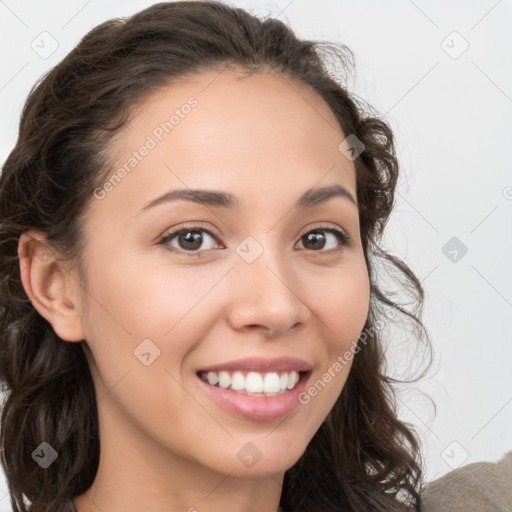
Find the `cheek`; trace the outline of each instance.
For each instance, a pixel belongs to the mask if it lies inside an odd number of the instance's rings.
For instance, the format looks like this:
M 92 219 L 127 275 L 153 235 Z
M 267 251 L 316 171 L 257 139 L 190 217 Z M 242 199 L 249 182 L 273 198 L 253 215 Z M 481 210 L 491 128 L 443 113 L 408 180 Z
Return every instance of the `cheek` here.
M 199 313 L 206 323 L 207 319 L 201 307 L 201 299 L 214 285 L 218 277 L 193 272 L 192 267 L 177 269 L 161 266 L 156 269 L 133 262 L 112 257 L 118 264 L 110 266 L 100 266 L 91 258 L 88 267 L 99 271 L 90 272 L 89 281 L 90 314 L 88 321 L 89 328 L 86 338 L 93 354 L 93 372 L 100 397 L 109 397 L 105 403 L 116 403 L 115 408 L 105 405 L 101 409 L 105 422 L 116 423 L 111 411 L 119 409 L 134 423 L 152 432 L 155 437 L 164 436 L 165 432 L 158 429 L 170 422 L 193 422 L 192 417 L 204 417 L 204 411 L 183 389 L 181 372 L 183 360 L 194 345 L 203 335 L 204 325 L 196 320 Z
M 324 328 L 324 338 L 328 343 L 329 352 L 331 357 L 345 351 L 356 341 L 364 327 L 369 310 L 370 298 L 369 277 L 364 260 L 349 261 L 343 268 L 333 270 L 332 276 L 324 276 L 321 282 L 323 286 L 316 285 L 320 281 L 314 280 L 316 286 L 309 286 L 307 292 L 308 304 L 320 320 L 319 324 Z
M 368 315 L 370 297 L 369 278 L 364 260 L 349 262 L 343 269 L 336 269 L 331 279 L 314 279 L 316 286 L 311 286 L 307 293 L 308 300 L 307 304 L 318 319 L 317 324 L 322 333 L 321 338 L 324 343 L 316 347 L 317 355 L 322 364 L 308 384 L 300 399 L 301 403 L 310 411 L 309 419 L 311 432 L 315 432 L 333 407 L 345 384 L 352 366 L 357 341 L 363 329 Z M 323 283 L 320 288 L 317 283 Z
M 174 266 L 161 264 L 157 266 L 142 262 L 142 258 L 112 257 L 109 261 L 116 261 L 116 265 L 99 265 L 92 257 L 88 268 L 99 270 L 91 273 L 89 280 L 90 307 L 89 330 L 85 336 L 90 346 L 103 383 L 109 389 L 130 370 L 130 379 L 137 377 L 139 387 L 132 396 L 133 398 L 146 387 L 153 388 L 156 381 L 160 382 L 160 389 L 174 388 L 178 381 L 183 381 L 187 357 L 207 334 L 218 317 L 215 286 L 226 272 L 224 268 L 199 271 L 197 265 Z M 143 403 L 148 399 L 142 396 Z
M 104 319 L 106 324 L 113 328 L 128 331 L 133 339 L 144 338 L 153 336 L 159 340 L 172 336 L 172 332 L 183 322 L 188 324 L 197 314 L 199 304 L 219 279 L 221 273 L 211 272 L 199 272 L 193 265 L 180 267 L 144 265 L 135 261 L 126 260 L 121 264 L 109 267 L 104 266 L 90 278 L 90 293 L 97 301 L 100 308 L 95 308 Z

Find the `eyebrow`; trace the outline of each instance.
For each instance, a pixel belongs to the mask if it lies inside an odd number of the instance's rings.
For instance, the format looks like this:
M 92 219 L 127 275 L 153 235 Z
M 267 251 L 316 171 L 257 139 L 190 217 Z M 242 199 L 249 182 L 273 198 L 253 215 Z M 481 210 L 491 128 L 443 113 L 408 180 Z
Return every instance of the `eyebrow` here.
M 240 204 L 237 197 L 230 193 L 218 191 L 185 189 L 178 189 L 166 193 L 152 200 L 141 209 L 140 213 L 164 203 L 179 200 L 183 200 L 213 207 L 219 207 L 231 209 L 240 209 Z M 335 197 L 340 197 L 347 200 L 357 207 L 357 204 L 351 193 L 343 186 L 337 184 L 308 190 L 295 203 L 294 208 L 307 209 L 323 203 Z

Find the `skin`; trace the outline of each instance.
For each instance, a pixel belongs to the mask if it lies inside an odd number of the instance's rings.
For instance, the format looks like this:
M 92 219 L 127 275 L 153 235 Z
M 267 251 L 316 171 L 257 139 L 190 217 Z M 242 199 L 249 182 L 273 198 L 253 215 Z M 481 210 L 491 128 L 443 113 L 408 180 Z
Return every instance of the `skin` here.
M 358 207 L 339 196 L 306 211 L 292 208 L 299 196 L 312 187 L 341 184 L 356 198 L 355 166 L 337 148 L 345 137 L 328 106 L 310 87 L 275 74 L 256 74 L 248 78 L 232 71 L 202 73 L 160 90 L 146 99 L 109 149 L 116 170 L 172 112 L 193 95 L 199 104 L 118 184 L 101 199 L 93 199 L 85 215 L 87 293 L 88 305 L 82 299 L 77 274 L 44 243 L 44 235 L 35 231 L 22 235 L 19 247 L 23 284 L 36 309 L 49 321 L 64 342 L 85 341 L 97 394 L 101 445 L 100 465 L 93 487 L 74 499 L 78 512 L 149 510 L 156 512 L 199 511 L 278 511 L 284 473 L 297 461 L 335 403 L 345 383 L 351 364 L 344 366 L 307 405 L 300 405 L 287 417 L 272 421 L 248 420 L 222 410 L 202 389 L 195 372 L 203 367 L 240 358 L 296 356 L 313 365 L 312 384 L 344 353 L 351 348 L 364 326 L 369 306 L 369 280 L 359 233 Z M 240 211 L 180 201 L 165 203 L 140 213 L 141 207 L 166 191 L 190 188 L 221 190 L 238 196 Z M 162 235 L 199 224 L 213 231 L 218 240 L 203 232 L 202 258 L 193 258 L 157 245 Z M 351 239 L 346 246 L 325 230 L 325 248 L 317 248 L 303 236 L 319 223 L 346 232 Z M 264 249 L 260 256 L 249 265 L 235 249 L 249 235 Z M 134 356 L 134 350 L 148 337 L 161 353 L 148 367 Z M 245 467 L 236 454 L 249 441 L 263 454 L 253 467 Z M 184 252 L 190 249 L 176 238 L 166 246 Z

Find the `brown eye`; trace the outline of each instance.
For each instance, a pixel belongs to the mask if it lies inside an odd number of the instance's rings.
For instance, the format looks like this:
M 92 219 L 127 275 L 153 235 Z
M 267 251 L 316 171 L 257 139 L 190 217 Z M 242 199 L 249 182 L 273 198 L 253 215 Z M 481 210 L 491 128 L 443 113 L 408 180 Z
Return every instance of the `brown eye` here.
M 303 241 L 304 248 L 318 252 L 331 252 L 331 250 L 336 250 L 336 238 L 342 247 L 348 244 L 348 236 L 338 230 L 331 228 L 326 229 L 315 229 L 308 232 L 301 237 L 301 241 Z M 331 237 L 327 236 L 331 234 Z M 327 248 L 327 250 L 323 250 Z
M 167 234 L 160 240 L 159 244 L 169 246 L 169 249 L 178 252 L 184 253 L 190 256 L 198 256 L 201 252 L 215 247 L 215 236 L 207 229 L 200 227 L 193 227 L 191 228 L 187 228 Z M 212 247 L 202 247 L 203 245 L 209 238 L 214 242 Z

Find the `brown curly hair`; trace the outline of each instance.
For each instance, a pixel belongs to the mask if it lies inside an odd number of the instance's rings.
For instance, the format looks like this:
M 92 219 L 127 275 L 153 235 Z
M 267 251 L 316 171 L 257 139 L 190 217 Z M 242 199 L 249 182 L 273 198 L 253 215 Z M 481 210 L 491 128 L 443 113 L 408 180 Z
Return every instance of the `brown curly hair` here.
M 280 505 L 285 512 L 361 511 L 421 510 L 422 467 L 418 438 L 413 428 L 398 419 L 394 379 L 386 374 L 379 321 L 390 307 L 414 327 L 415 339 L 431 350 L 430 338 L 421 320 L 424 292 L 420 282 L 405 262 L 378 247 L 392 208 L 399 170 L 391 128 L 366 103 L 347 91 L 334 69 L 347 71 L 353 68 L 353 53 L 343 44 L 298 39 L 289 27 L 275 18 L 260 19 L 244 10 L 214 1 L 160 2 L 128 18 L 108 20 L 87 33 L 76 47 L 32 88 L 22 112 L 17 143 L 6 160 L 0 178 L 0 378 L 6 393 L 1 415 L 1 456 L 14 512 L 36 512 L 61 510 L 66 501 L 85 492 L 93 483 L 99 461 L 99 428 L 94 386 L 82 343 L 63 343 L 48 322 L 35 310 L 22 287 L 17 249 L 21 234 L 32 228 L 45 233 L 49 244 L 78 264 L 84 247 L 83 215 L 96 187 L 103 182 L 112 165 L 105 156 L 108 144 L 144 99 L 155 89 L 191 73 L 233 66 L 253 73 L 266 68 L 309 84 L 331 109 L 345 134 L 354 134 L 366 148 L 354 162 L 362 244 L 370 280 L 370 307 L 364 330 L 367 341 L 359 346 L 346 384 L 335 405 L 296 464 L 285 473 Z M 402 276 L 401 283 L 412 298 L 410 311 L 396 302 L 377 285 L 377 262 L 385 263 Z M 33 460 L 30 453 L 45 439 L 60 453 L 57 461 L 43 471 Z

